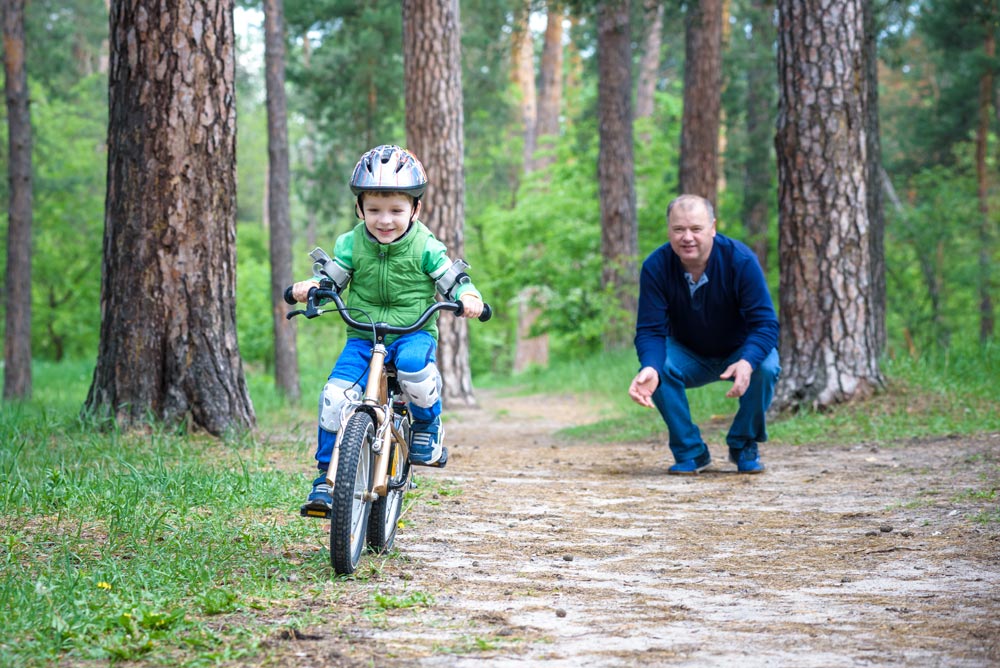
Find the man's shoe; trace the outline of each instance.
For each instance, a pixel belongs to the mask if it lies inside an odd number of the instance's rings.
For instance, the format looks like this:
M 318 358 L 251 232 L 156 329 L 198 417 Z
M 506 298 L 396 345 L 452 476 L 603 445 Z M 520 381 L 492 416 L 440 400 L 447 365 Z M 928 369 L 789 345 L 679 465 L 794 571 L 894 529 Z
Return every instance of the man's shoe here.
M 730 448 L 729 453 L 729 460 L 733 463 L 737 465 L 738 472 L 744 474 L 756 474 L 763 473 L 766 469 L 765 465 L 760 461 L 757 446 L 755 444 L 741 449 L 736 449 Z
M 327 481 L 327 474 L 324 470 L 313 482 L 312 490 L 308 497 L 307 502 L 300 509 L 300 515 L 304 517 L 309 517 L 330 518 L 332 514 L 332 498 L 330 494 L 331 488 Z
M 711 455 L 707 451 L 700 456 L 693 459 L 679 461 L 668 469 L 668 474 L 681 475 L 696 475 L 711 464 Z
M 439 422 L 429 424 L 414 423 L 411 431 L 409 451 L 409 460 L 411 464 L 423 466 L 430 466 L 442 468 L 446 465 L 448 457 L 447 449 L 442 446 L 443 432 Z

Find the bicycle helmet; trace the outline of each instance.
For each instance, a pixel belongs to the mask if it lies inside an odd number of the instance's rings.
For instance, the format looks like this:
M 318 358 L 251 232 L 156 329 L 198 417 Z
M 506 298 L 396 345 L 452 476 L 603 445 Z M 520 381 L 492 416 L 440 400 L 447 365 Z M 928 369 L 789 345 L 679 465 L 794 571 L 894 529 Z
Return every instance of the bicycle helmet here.
M 427 184 L 426 172 L 418 159 L 408 151 L 396 145 L 381 145 L 368 151 L 361 157 L 354 170 L 350 183 L 351 192 L 360 199 L 362 193 L 374 191 L 406 193 L 417 200 L 424 194 Z

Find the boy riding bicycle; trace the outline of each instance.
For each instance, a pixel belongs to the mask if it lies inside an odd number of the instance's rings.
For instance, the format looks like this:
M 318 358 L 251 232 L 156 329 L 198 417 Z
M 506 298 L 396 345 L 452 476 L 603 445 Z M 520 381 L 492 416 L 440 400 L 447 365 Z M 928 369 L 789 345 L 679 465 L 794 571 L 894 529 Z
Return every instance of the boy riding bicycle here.
M 381 145 L 365 153 L 357 163 L 349 185 L 356 198 L 356 215 L 363 221 L 336 239 L 332 262 L 325 267 L 339 291 L 351 284 L 346 304 L 358 318 L 400 326 L 409 324 L 435 301 L 435 291 L 450 300 L 460 300 L 464 305 L 463 317 L 476 318 L 483 312 L 483 300 L 464 270 L 466 263 L 449 259 L 446 248 L 417 217 L 428 181 L 423 167 L 414 155 L 396 145 Z M 397 380 L 409 404 L 412 420 L 410 460 L 413 464 L 443 467 L 447 461 L 447 449 L 443 447 L 440 392 L 442 380 L 435 363 L 437 333 L 436 314 L 422 330 L 404 336 L 387 338 L 388 358 L 396 367 Z M 347 341 L 320 395 L 317 461 L 319 472 L 303 510 L 331 510 L 332 500 L 326 478 L 339 427 L 341 410 L 352 387 L 362 391 L 371 352 L 372 334 L 348 328 Z M 293 284 L 292 295 L 298 302 L 306 302 L 310 288 L 319 287 L 319 275 Z

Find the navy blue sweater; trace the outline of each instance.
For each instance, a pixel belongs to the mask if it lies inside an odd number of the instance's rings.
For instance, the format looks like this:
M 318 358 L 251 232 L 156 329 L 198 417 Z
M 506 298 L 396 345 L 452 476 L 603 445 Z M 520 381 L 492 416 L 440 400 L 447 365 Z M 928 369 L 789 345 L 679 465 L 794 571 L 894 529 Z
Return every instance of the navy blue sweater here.
M 644 261 L 641 272 L 635 344 L 641 367 L 653 367 L 659 371 L 663 369 L 666 355 L 665 339 L 670 336 L 697 354 L 715 358 L 727 357 L 736 351 L 755 369 L 778 343 L 778 321 L 763 273 L 754 253 L 744 244 L 717 233 L 705 272 L 707 283 L 700 286 L 692 297 L 682 262 L 667 243 L 658 248 Z

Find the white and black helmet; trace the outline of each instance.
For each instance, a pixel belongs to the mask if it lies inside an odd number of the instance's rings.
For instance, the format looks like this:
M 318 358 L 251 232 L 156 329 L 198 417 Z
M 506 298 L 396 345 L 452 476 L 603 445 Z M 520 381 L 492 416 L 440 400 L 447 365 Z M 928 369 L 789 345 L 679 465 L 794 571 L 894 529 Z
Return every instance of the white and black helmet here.
M 426 172 L 418 159 L 408 151 L 396 145 L 381 145 L 368 151 L 360 158 L 351 177 L 350 186 L 352 193 L 360 198 L 361 193 L 376 191 L 405 193 L 417 199 L 423 195 L 427 186 Z

